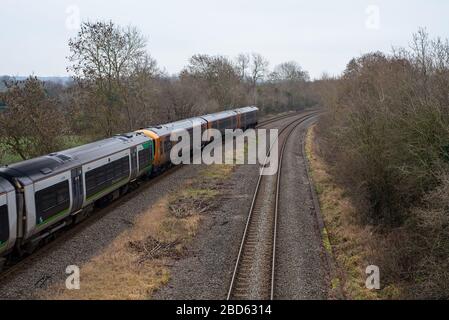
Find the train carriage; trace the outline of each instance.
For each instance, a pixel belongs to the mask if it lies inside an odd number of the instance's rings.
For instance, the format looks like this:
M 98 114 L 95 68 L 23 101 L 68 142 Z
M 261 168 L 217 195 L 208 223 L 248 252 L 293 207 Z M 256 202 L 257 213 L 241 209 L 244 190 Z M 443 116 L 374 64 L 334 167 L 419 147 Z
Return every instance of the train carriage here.
M 142 134 L 133 133 L 118 136 L 60 152 L 22 162 L 0 169 L 0 175 L 17 186 L 17 200 L 19 207 L 17 214 L 17 221 L 24 221 L 23 225 L 18 225 L 18 237 L 22 243 L 31 239 L 33 243 L 71 222 L 70 218 L 85 209 L 92 206 L 98 200 L 117 191 L 131 181 L 152 170 L 153 150 L 152 141 Z
M 257 124 L 257 116 L 258 108 L 253 106 L 249 106 L 249 107 L 240 108 L 234 110 L 237 114 L 238 122 L 238 127 L 244 130 L 248 128 L 252 128 L 256 126 Z
M 220 131 L 224 135 L 226 129 L 235 129 L 239 128 L 238 124 L 237 113 L 234 111 L 225 111 L 206 115 L 200 117 L 207 121 L 208 125 L 208 129 L 216 129 Z

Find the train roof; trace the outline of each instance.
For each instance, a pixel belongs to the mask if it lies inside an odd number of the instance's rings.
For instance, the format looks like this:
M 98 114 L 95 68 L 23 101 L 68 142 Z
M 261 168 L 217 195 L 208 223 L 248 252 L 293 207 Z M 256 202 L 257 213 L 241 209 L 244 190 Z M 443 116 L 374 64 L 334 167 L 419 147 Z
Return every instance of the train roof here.
M 65 158 L 67 157 L 85 163 L 98 159 L 131 147 L 137 145 L 144 143 L 152 139 L 139 132 L 133 132 L 114 136 L 113 137 L 94 142 L 56 153 L 52 155 L 64 161 L 71 160 Z
M 246 106 L 248 107 L 244 107 L 233 110 L 236 111 L 238 113 L 243 113 L 256 111 L 260 110 L 257 107 L 253 106 Z
M 206 121 L 200 117 L 192 117 L 194 118 L 190 118 L 177 121 L 147 128 L 145 128 L 145 130 L 149 130 L 154 132 L 155 133 L 159 136 L 163 136 L 171 134 L 173 131 L 182 129 L 186 130 L 192 128 L 196 123 L 196 125 L 200 125 L 206 123 Z
M 192 122 L 196 121 L 200 121 L 200 123 L 204 123 L 206 121 L 213 121 L 220 120 L 235 116 L 239 113 L 242 113 L 256 111 L 259 109 L 253 106 L 249 106 L 233 110 L 228 110 L 219 112 L 186 119 L 164 124 L 145 128 L 145 130 L 149 130 L 153 132 L 159 136 L 165 136 L 171 134 L 174 130 L 181 129 L 188 129 L 193 126 Z
M 0 175 L 9 178 L 28 178 L 33 181 L 37 181 L 68 170 L 104 157 L 150 140 L 152 140 L 141 133 L 128 133 L 130 134 L 119 135 L 109 138 L 66 150 L 24 161 L 1 168 L 0 169 Z
M 0 194 L 8 193 L 15 190 L 13 186 L 5 179 L 1 177 L 0 178 Z
M 237 112 L 233 110 L 227 110 L 229 111 L 224 111 L 211 114 L 200 116 L 204 119 L 208 121 L 214 121 L 228 118 L 234 116 L 236 116 Z

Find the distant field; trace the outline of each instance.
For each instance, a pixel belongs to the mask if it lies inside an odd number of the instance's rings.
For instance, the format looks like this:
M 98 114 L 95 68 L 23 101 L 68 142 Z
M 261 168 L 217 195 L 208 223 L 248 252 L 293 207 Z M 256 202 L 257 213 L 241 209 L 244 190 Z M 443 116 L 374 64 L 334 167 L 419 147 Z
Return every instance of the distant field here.
M 72 148 L 80 145 L 88 143 L 93 140 L 89 137 L 72 135 L 69 135 L 61 137 L 61 148 L 58 150 L 54 150 L 57 151 Z M 22 161 L 22 158 L 18 155 L 10 152 L 6 146 L 0 142 L 0 166 L 11 164 L 17 162 Z
M 0 166 L 6 165 L 9 164 L 20 161 L 21 159 L 21 157 L 4 151 L 4 145 L 3 147 L 1 143 L 0 146 Z

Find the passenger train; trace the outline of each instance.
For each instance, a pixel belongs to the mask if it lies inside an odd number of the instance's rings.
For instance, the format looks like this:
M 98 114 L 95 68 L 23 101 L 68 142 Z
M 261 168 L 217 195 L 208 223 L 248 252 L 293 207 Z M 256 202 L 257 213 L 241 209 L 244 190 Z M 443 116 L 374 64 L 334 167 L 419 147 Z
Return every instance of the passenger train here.
M 238 109 L 211 114 L 138 130 L 134 132 L 123 134 L 67 150 L 54 153 L 0 168 L 0 269 L 12 254 L 21 255 L 31 253 L 40 243 L 51 235 L 69 225 L 75 224 L 88 216 L 95 206 L 102 202 L 111 201 L 126 193 L 133 182 L 144 177 L 149 177 L 166 169 L 171 164 L 169 153 L 175 142 L 170 141 L 170 136 L 175 130 L 184 129 L 192 133 L 194 126 L 201 125 L 201 134 L 208 128 L 218 129 L 224 134 L 226 129 L 246 129 L 257 125 L 257 107 L 246 107 Z

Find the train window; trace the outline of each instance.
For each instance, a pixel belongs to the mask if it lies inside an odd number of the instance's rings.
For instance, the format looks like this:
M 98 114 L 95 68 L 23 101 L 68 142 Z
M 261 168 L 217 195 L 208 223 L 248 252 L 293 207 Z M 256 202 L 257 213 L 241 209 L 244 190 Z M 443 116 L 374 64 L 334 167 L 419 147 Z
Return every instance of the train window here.
M 119 159 L 111 162 L 105 165 L 92 170 L 86 173 L 86 193 L 88 199 L 98 193 L 103 191 L 114 184 L 128 177 L 130 173 L 129 162 L 129 155 Z
M 142 170 L 149 166 L 151 163 L 151 156 L 152 152 L 151 148 L 147 148 L 140 151 L 138 156 L 139 166 L 139 170 Z
M 1 206 L 0 207 L 0 247 L 1 247 L 7 242 L 9 238 L 9 234 L 8 209 L 7 205 L 3 205 Z
M 66 210 L 70 208 L 70 202 L 69 183 L 66 179 L 66 181 L 61 182 L 42 190 L 35 192 L 36 216 L 36 222 L 38 225 L 43 223 L 50 218 L 61 213 Z

